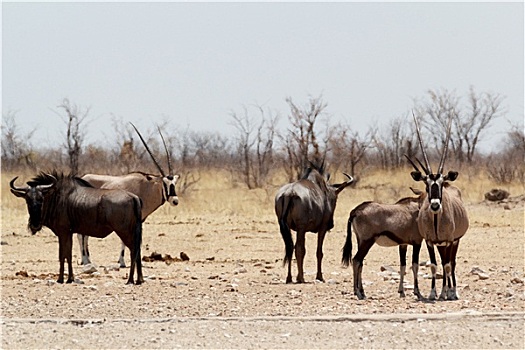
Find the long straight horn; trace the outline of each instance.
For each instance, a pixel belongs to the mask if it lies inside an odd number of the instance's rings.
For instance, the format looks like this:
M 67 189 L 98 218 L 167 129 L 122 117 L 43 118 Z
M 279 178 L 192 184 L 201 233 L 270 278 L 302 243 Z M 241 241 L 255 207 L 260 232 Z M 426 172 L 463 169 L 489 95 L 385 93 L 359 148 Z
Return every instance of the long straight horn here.
M 409 158 L 407 154 L 404 154 L 404 155 L 409 162 L 417 172 L 421 172 L 414 162 Z
M 426 165 L 424 169 L 427 174 L 428 175 L 432 173 L 431 167 L 423 144 L 420 129 L 419 124 L 416 117 L 412 111 L 413 118 L 416 126 L 416 128 L 418 139 L 420 146 Z
M 160 127 L 157 126 L 157 128 L 159 132 L 161 138 L 166 152 L 166 155 L 168 167 L 169 175 L 173 175 L 173 169 L 172 171 L 171 161 L 167 146 L 163 136 L 161 132 Z
M 452 115 L 451 115 L 448 122 L 446 140 L 444 146 L 444 147 L 439 165 L 438 172 L 440 174 L 442 174 L 444 166 L 445 161 L 448 153 L 448 147 L 450 139 L 452 120 Z
M 139 136 L 143 144 L 153 161 L 156 166 L 163 177 L 166 176 L 164 172 L 150 150 L 142 136 L 138 130 L 133 123 L 130 122 L 130 123 L 133 127 Z

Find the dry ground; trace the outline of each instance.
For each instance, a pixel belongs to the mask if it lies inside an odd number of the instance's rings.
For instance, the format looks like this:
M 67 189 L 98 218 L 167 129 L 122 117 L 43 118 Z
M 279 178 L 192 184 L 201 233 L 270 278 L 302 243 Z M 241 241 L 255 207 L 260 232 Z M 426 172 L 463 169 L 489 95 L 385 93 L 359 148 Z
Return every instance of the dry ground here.
M 307 235 L 306 284 L 285 284 L 286 270 L 282 265 L 284 250 L 272 208 L 274 188 L 252 191 L 229 185 L 228 178 L 215 182 L 205 177 L 193 192 L 182 198 L 179 207 L 163 206 L 144 223 L 143 256 L 150 256 L 153 252 L 178 258 L 181 251 L 189 255 L 190 261 L 158 261 L 144 262 L 145 283 L 140 286 L 125 285 L 128 269 L 117 269 L 116 264 L 120 243 L 114 234 L 103 240 L 91 239 L 89 248 L 98 272 L 84 273 L 81 266 L 74 266 L 76 283 L 65 285 L 55 284 L 58 268 L 58 246 L 56 237 L 46 229 L 33 236 L 26 229 L 27 215 L 24 203 L 6 191 L 10 176 L 2 176 L 1 312 L 2 348 L 363 348 L 524 348 L 524 202 L 511 203 L 506 210 L 503 205 L 482 203 L 482 190 L 491 183 L 469 183 L 470 192 L 464 191 L 471 222 L 470 228 L 460 245 L 457 270 L 460 300 L 443 302 L 418 302 L 409 293 L 403 300 L 397 294 L 397 281 L 381 272 L 381 266 L 389 266 L 398 271 L 397 248 L 373 247 L 366 259 L 363 274 L 368 300 L 358 301 L 353 294 L 351 270 L 342 268 L 340 262 L 349 210 L 364 200 L 376 199 L 388 201 L 411 194 L 405 187 L 412 184 L 405 178 L 387 183 L 384 175 L 342 192 L 336 212 L 336 227 L 326 236 L 323 267 L 326 283 L 315 282 L 315 234 Z M 430 281 L 424 278 L 428 268 L 421 266 L 420 284 L 423 294 L 428 294 Z M 514 195 L 523 194 L 523 187 L 506 188 Z M 79 259 L 77 239 L 73 247 L 74 261 Z M 428 259 L 426 250 L 422 248 L 421 261 Z M 413 283 L 409 272 L 406 279 L 408 287 Z M 465 179 L 457 185 L 465 188 L 469 180 Z

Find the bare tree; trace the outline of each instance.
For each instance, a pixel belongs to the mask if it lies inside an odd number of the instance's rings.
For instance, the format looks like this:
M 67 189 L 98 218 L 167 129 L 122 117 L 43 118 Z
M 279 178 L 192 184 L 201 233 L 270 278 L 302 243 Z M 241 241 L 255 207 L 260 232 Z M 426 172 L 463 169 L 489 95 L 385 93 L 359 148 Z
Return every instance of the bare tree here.
M 2 159 L 2 167 L 5 169 L 12 169 L 21 165 L 28 166 L 35 169 L 33 148 L 31 144 L 31 140 L 36 129 L 32 130 L 25 135 L 21 135 L 16 122 L 16 111 L 8 111 L 2 115 L 2 134 L 1 147 L 2 151 L 1 155 Z
M 451 140 L 452 150 L 457 161 L 461 163 L 466 162 L 470 164 L 474 159 L 478 145 L 485 131 L 495 119 L 505 114 L 502 104 L 503 98 L 498 94 L 486 92 L 477 94 L 471 86 L 466 103 L 461 104 L 461 100 L 455 93 L 445 90 L 428 90 L 428 100 L 416 103 L 415 110 L 421 119 L 423 126 L 427 129 L 429 136 L 433 138 L 436 150 L 442 149 L 445 139 L 447 122 L 451 116 L 453 122 Z
M 58 107 L 64 111 L 65 115 L 62 117 L 67 127 L 66 136 L 66 141 L 65 145 L 67 149 L 69 167 L 72 174 L 79 174 L 79 161 L 82 151 L 82 146 L 86 133 L 83 129 L 83 124 L 87 119 L 90 109 L 89 107 L 84 109 L 71 103 L 66 97 Z
M 503 149 L 498 152 L 493 152 L 488 158 L 486 162 L 486 166 L 489 177 L 498 183 L 506 184 L 511 183 L 517 180 L 522 184 L 525 184 L 525 135 L 523 125 L 512 125 L 510 131 L 508 131 L 504 143 L 505 145 Z
M 291 127 L 286 134 L 279 137 L 285 142 L 283 142 L 285 150 L 285 162 L 284 166 L 290 181 L 294 181 L 308 165 L 309 159 L 319 163 L 326 157 L 326 145 L 320 145 L 318 140 L 320 132 L 317 128 L 319 117 L 323 115 L 327 104 L 323 101 L 321 97 L 317 98 L 310 98 L 306 106 L 300 107 L 293 102 L 291 98 L 287 98 L 286 101 L 290 108 L 290 113 L 288 117 Z
M 405 164 L 404 154 L 406 154 L 410 157 L 414 155 L 417 149 L 417 144 L 414 139 L 415 132 L 411 128 L 411 124 L 407 122 L 407 117 L 399 117 L 391 120 L 388 125 L 387 125 L 378 132 L 372 132 L 372 139 L 380 160 L 381 166 L 384 169 L 395 169 Z
M 236 140 L 238 152 L 241 156 L 238 161 L 240 165 L 244 180 L 249 189 L 258 188 L 262 186 L 270 172 L 271 166 L 273 162 L 273 148 L 276 129 L 277 116 L 269 112 L 270 117 L 266 117 L 264 109 L 260 106 L 256 106 L 259 113 L 259 120 L 250 116 L 246 107 L 243 107 L 244 112 L 242 116 L 234 112 L 231 113 L 232 121 L 232 125 L 237 129 L 238 133 Z
M 371 148 L 375 133 L 375 130 L 371 128 L 369 130 L 364 136 L 360 136 L 358 132 L 352 132 L 350 126 L 341 124 L 340 124 L 330 129 L 330 134 L 331 136 L 328 142 L 333 170 L 337 172 L 339 168 L 343 168 L 345 172 L 349 172 L 350 174 L 355 180 L 357 182 L 359 178 L 356 174 L 356 169 L 358 164 L 361 163 L 366 155 L 367 150 Z

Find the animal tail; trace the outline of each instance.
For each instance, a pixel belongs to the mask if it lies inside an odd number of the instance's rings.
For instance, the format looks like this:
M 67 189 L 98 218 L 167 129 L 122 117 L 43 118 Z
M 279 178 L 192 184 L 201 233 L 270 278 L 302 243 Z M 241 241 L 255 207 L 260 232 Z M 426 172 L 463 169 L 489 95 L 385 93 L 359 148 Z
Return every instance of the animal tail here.
M 352 224 L 353 220 L 356 216 L 356 211 L 355 209 L 351 211 L 348 221 L 347 226 L 347 235 L 345 243 L 343 248 L 342 261 L 343 266 L 347 267 L 349 265 L 352 253 Z
M 285 256 L 283 264 L 285 266 L 291 263 L 294 248 L 294 244 L 290 228 L 289 227 L 286 222 L 291 203 L 289 196 L 283 196 L 278 200 L 281 202 L 282 212 L 281 216 L 278 218 L 280 229 L 281 234 L 285 244 Z
M 134 199 L 134 207 L 135 225 L 133 239 L 133 244 L 135 255 L 133 258 L 135 262 L 140 263 L 141 257 L 142 230 L 142 216 L 141 212 L 142 204 L 142 200 L 138 197 Z

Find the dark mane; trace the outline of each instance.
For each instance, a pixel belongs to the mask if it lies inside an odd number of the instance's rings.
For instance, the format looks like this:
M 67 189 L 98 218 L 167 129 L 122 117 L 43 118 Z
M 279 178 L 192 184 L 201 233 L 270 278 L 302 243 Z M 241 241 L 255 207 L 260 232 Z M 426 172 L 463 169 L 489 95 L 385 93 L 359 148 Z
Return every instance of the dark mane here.
M 90 183 L 72 174 L 65 174 L 56 170 L 52 170 L 51 172 L 47 173 L 42 171 L 26 183 L 31 186 L 44 185 L 53 184 L 53 179 L 48 175 L 51 175 L 57 179 L 57 183 L 62 183 L 66 181 L 74 182 L 81 186 L 86 187 L 94 187 Z

